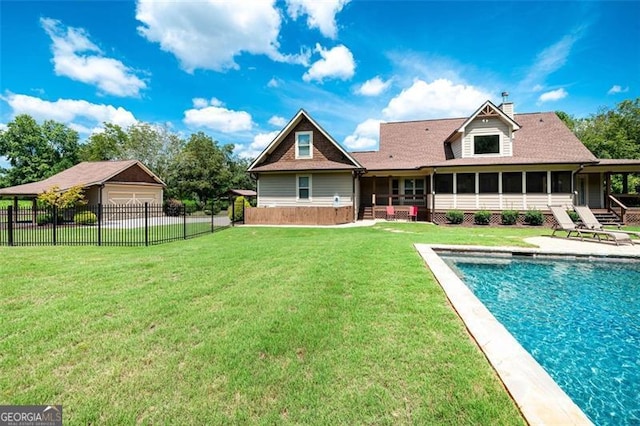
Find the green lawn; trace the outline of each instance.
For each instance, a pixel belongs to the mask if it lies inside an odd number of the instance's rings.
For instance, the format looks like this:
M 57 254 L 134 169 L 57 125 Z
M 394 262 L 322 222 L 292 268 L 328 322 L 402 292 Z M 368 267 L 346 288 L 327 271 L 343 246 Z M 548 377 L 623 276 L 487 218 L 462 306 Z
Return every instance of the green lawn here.
M 546 228 L 440 227 L 423 224 L 382 224 L 368 229 L 236 228 L 190 240 L 149 247 L 0 247 L 0 325 L 0 404 L 63 404 L 65 424 L 229 424 L 261 423 L 338 424 L 524 424 L 520 414 L 489 365 L 446 300 L 444 294 L 411 245 L 416 242 L 524 245 L 522 237 L 551 233 Z

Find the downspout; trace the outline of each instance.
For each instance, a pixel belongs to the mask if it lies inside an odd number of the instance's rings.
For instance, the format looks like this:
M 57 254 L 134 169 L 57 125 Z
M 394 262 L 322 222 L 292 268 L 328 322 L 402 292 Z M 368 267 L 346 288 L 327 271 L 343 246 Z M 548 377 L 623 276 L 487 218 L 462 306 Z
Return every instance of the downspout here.
M 582 163 L 577 170 L 572 171 L 571 180 L 571 192 L 573 195 L 573 204 L 575 207 L 576 203 L 578 194 L 576 187 L 575 175 L 584 169 L 584 165 Z
M 352 171 L 352 198 L 353 218 L 352 223 L 355 223 L 358 214 L 356 210 L 356 198 L 355 183 L 357 175 L 357 171 L 353 170 L 355 171 Z
M 435 197 L 436 193 L 435 188 L 435 179 L 437 171 L 435 167 L 432 174 L 431 175 L 431 222 L 437 224 L 434 219 L 435 215 L 434 216 L 435 210 Z

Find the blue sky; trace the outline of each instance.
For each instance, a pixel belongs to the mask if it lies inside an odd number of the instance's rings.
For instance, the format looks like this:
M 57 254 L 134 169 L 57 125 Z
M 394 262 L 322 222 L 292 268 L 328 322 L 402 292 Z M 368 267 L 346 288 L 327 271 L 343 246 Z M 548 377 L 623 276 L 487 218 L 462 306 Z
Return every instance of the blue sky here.
M 486 2 L 317 0 L 195 1 L 182 2 L 122 1 L 1 1 L 0 128 L 21 112 L 66 123 L 78 131 L 83 141 L 106 121 L 126 126 L 140 120 L 166 126 L 183 135 L 202 130 L 222 143 L 235 143 L 237 153 L 248 158 L 258 154 L 300 108 L 304 108 L 339 142 L 351 150 L 376 149 L 379 122 L 466 116 L 488 99 L 499 104 L 501 91 L 508 91 L 517 112 L 563 110 L 580 118 L 640 94 L 640 2 L 570 2 Z

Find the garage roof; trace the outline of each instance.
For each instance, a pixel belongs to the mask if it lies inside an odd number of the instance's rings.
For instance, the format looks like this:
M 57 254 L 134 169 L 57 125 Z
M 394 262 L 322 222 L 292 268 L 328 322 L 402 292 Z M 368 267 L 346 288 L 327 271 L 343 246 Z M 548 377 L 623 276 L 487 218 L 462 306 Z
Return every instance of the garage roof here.
M 123 161 L 115 161 L 83 162 L 41 181 L 10 187 L 0 189 L 0 196 L 36 196 L 49 189 L 56 186 L 63 191 L 75 186 L 80 185 L 85 188 L 96 185 L 100 185 L 108 181 L 119 174 L 135 166 L 137 166 L 145 172 L 159 185 L 166 186 L 164 182 L 139 161 L 135 160 L 127 160 Z

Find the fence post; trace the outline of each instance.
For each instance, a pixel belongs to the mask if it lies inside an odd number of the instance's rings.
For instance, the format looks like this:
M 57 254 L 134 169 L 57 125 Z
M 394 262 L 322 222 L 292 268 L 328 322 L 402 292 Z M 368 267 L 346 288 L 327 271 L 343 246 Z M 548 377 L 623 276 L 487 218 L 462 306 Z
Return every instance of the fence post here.
M 145 202 L 144 206 L 145 222 L 145 246 L 149 246 L 149 222 L 148 224 L 149 217 L 148 202 Z
M 214 213 L 215 199 L 212 199 L 211 204 L 211 231 L 213 234 L 214 230 L 214 219 L 215 215 Z
M 8 246 L 13 246 L 14 241 L 13 240 L 13 210 L 12 206 L 9 205 L 7 208 L 7 216 L 8 220 L 7 225 L 8 225 L 7 229 L 8 233 Z
M 98 225 L 98 229 L 97 233 L 98 237 L 98 246 L 101 246 L 102 240 L 102 224 L 103 216 L 102 207 L 102 203 L 99 203 L 97 207 Z
M 231 222 L 231 226 L 234 226 L 235 224 L 235 200 L 233 197 L 229 197 L 230 200 L 232 205 L 232 211 Z
M 187 239 L 187 228 L 186 209 L 186 205 L 182 205 L 183 219 L 183 239 Z
M 56 205 L 54 205 L 52 209 L 53 213 L 53 216 L 52 221 L 53 227 L 52 231 L 53 231 L 52 235 L 53 243 L 54 246 L 57 245 L 57 220 L 58 210 Z
M 242 223 L 244 226 L 245 222 L 245 200 L 243 196 L 242 209 Z

